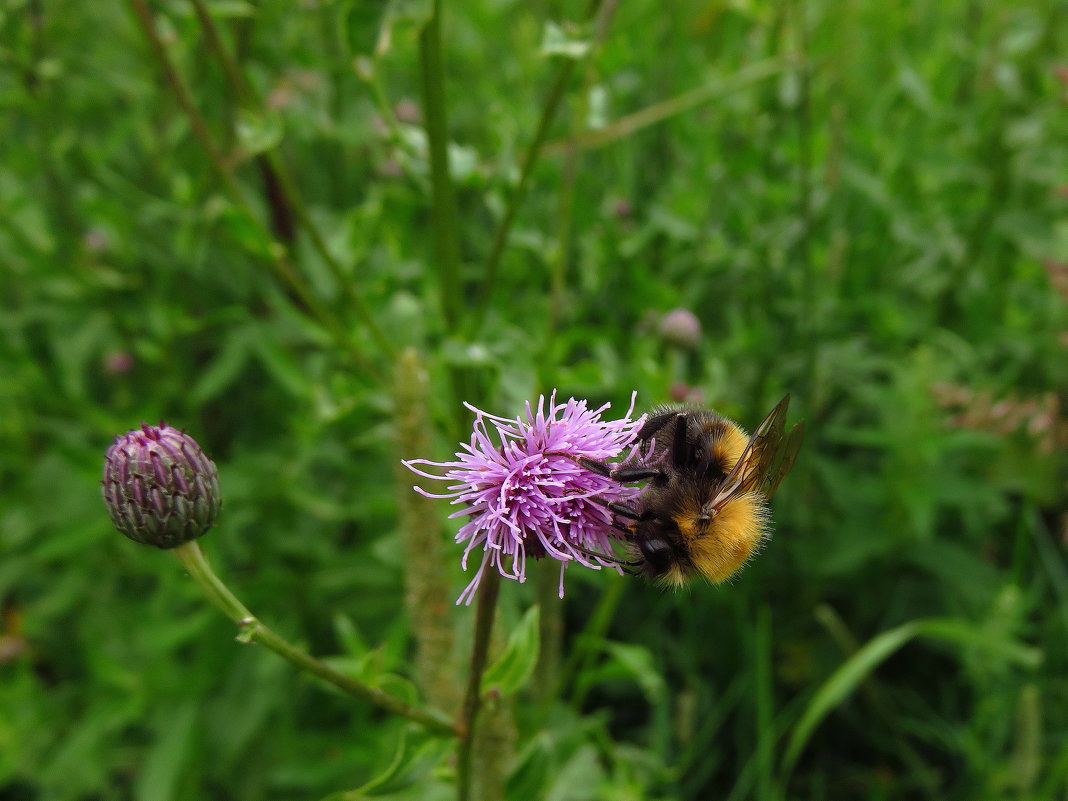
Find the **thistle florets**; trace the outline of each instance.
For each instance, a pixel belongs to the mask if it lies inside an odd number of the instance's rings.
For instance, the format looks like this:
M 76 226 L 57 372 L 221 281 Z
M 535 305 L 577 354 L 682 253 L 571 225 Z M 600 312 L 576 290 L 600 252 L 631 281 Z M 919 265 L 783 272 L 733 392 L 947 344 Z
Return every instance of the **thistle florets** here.
M 173 548 L 203 535 L 214 523 L 221 505 L 217 468 L 191 436 L 162 422 L 159 426 L 143 425 L 139 428 L 117 437 L 104 458 L 103 496 L 113 523 L 122 534 L 135 541 L 165 549 Z
M 642 489 L 623 485 L 582 465 L 579 458 L 603 460 L 631 452 L 645 416 L 632 421 L 633 404 L 624 419 L 611 421 L 600 419 L 610 405 L 591 410 L 585 400 L 572 399 L 559 404 L 554 392 L 547 401 L 542 395 L 535 408 L 528 403 L 523 414 L 515 418 L 499 417 L 468 406 L 476 414 L 470 443 L 462 443 L 455 460 L 439 462 L 416 458 L 401 463 L 420 476 L 450 482 L 445 492 L 437 495 L 415 486 L 416 491 L 431 498 L 446 498 L 461 508 L 452 515 L 469 517 L 455 537 L 464 546 L 462 565 L 466 571 L 471 553 L 480 561 L 476 573 L 456 603 L 470 604 L 486 569 L 498 571 L 503 577 L 525 582 L 527 557 L 550 557 L 561 562 L 559 594 L 563 597 L 563 569 L 572 562 L 593 569 L 616 566 L 611 543 L 618 538 L 609 504 L 636 500 Z

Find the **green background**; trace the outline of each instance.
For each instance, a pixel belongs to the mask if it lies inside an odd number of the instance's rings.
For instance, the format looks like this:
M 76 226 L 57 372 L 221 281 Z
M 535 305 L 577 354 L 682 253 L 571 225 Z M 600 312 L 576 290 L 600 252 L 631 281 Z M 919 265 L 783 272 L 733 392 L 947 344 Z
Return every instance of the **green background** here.
M 261 619 L 346 670 L 399 692 L 414 692 L 399 516 L 411 479 L 395 472 L 399 457 L 450 458 L 471 420 L 461 400 L 506 417 L 551 388 L 624 412 L 634 390 L 642 409 L 686 393 L 753 427 L 786 391 L 808 428 L 805 448 L 774 503 L 776 538 L 731 584 L 666 593 L 634 579 L 571 569 L 566 599 L 541 602 L 542 623 L 561 623 L 531 681 L 500 705 L 511 799 L 1068 799 L 1068 599 L 1064 463 L 1068 328 L 1068 31 L 1063 3 L 1026 0 L 596 3 L 592 22 L 577 4 L 478 0 L 444 7 L 443 68 L 424 76 L 426 3 L 209 1 L 231 71 L 186 0 L 153 3 L 154 46 L 130 3 L 6 0 L 0 17 L 0 799 L 315 799 L 367 784 L 399 754 L 401 770 L 370 792 L 415 799 L 453 797 L 451 753 L 383 713 L 325 690 L 260 648 L 244 646 L 168 555 L 124 540 L 110 526 L 98 492 L 103 454 L 113 435 L 158 419 L 186 429 L 218 463 L 225 500 L 220 525 L 202 541 L 220 573 Z M 417 454 L 395 444 L 394 363 L 409 345 L 426 358 L 433 437 Z M 502 585 L 501 632 L 530 632 L 519 620 L 536 601 L 535 583 Z M 691 309 L 703 328 L 695 348 L 666 340 L 658 322 L 672 308 Z M 449 153 L 456 215 L 434 195 L 433 151 Z M 448 608 L 458 664 L 468 648 L 473 610 Z M 439 568 L 455 597 L 466 581 L 448 542 Z M 447 111 L 447 139 L 423 128 L 437 99 Z M 514 212 L 494 279 L 488 266 L 503 220 Z M 524 161 L 536 139 L 545 143 L 521 188 Z

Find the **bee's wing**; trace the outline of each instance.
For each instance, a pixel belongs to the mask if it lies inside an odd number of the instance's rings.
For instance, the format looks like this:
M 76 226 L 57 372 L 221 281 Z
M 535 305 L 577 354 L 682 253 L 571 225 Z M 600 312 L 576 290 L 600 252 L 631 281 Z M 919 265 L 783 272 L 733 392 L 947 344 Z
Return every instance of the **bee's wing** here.
M 775 445 L 767 455 L 765 462 L 761 469 L 761 490 L 767 497 L 771 497 L 777 490 L 782 481 L 792 468 L 803 440 L 804 430 L 804 420 L 793 426 Z
M 788 394 L 776 405 L 755 430 L 737 463 L 724 480 L 720 490 L 707 507 L 711 510 L 717 510 L 737 495 L 754 490 L 759 491 L 769 497 L 775 492 L 783 479 L 793 466 L 803 438 L 803 423 L 798 423 L 787 433 L 785 429 L 785 420 L 790 398 Z

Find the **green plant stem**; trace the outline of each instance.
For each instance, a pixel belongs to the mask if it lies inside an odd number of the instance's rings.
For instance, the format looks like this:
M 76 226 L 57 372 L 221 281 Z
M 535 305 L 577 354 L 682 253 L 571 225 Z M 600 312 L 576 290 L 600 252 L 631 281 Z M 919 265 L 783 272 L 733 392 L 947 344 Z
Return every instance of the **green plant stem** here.
M 582 676 L 587 674 L 594 660 L 603 653 L 604 639 L 623 594 L 625 583 L 620 577 L 612 577 L 607 589 L 603 592 L 598 603 L 572 648 L 559 677 L 559 695 L 569 683 L 574 682 L 571 694 L 570 702 L 573 708 L 580 709 L 585 699 L 588 687 L 580 683 Z
M 431 14 L 420 34 L 419 41 L 422 87 L 426 131 L 428 140 L 431 176 L 432 224 L 434 255 L 438 276 L 438 288 L 443 317 L 450 332 L 455 332 L 459 323 L 462 306 L 462 289 L 460 285 L 458 229 L 455 195 L 449 166 L 448 145 L 449 141 L 444 86 L 444 68 L 441 38 L 441 0 L 433 0 Z
M 444 531 L 436 500 L 411 490 L 413 482 L 428 492 L 434 492 L 430 480 L 410 473 L 401 463 L 402 459 L 430 451 L 434 428 L 430 419 L 430 384 L 424 357 L 412 347 L 401 352 L 395 366 L 394 416 L 396 457 L 394 463 L 398 518 L 405 568 L 405 605 L 415 646 L 413 672 L 423 696 L 436 707 L 455 713 L 460 706 L 462 688 L 457 661 L 453 656 L 454 631 L 449 593 L 449 575 L 441 569 L 446 559 Z
M 195 136 L 207 155 L 216 173 L 234 204 L 244 212 L 265 242 L 272 266 L 279 277 L 290 287 L 308 314 L 315 318 L 353 358 L 360 367 L 377 378 L 381 378 L 379 372 L 368 362 L 356 340 L 340 321 L 320 303 L 308 288 L 289 259 L 287 249 L 283 243 L 277 241 L 255 213 L 235 179 L 231 168 L 216 145 L 193 99 L 190 91 L 159 36 L 152 14 L 144 0 L 130 0 L 133 10 L 170 87 L 183 111 L 189 119 Z
M 719 80 L 715 80 L 687 91 L 677 96 L 651 105 L 620 118 L 602 128 L 586 131 L 563 140 L 549 142 L 544 147 L 545 155 L 558 156 L 566 154 L 571 146 L 582 150 L 598 148 L 632 135 L 644 129 L 696 108 L 716 98 L 779 74 L 785 69 L 785 62 L 779 59 L 769 58 L 749 65 Z
M 342 289 L 357 316 L 367 329 L 378 347 L 387 355 L 392 355 L 394 349 L 392 344 L 378 325 L 363 299 L 357 291 L 350 277 L 346 276 L 338 260 L 329 249 L 321 232 L 312 219 L 301 194 L 297 189 L 291 174 L 276 149 L 272 148 L 264 153 L 268 169 L 276 179 L 286 203 L 306 233 L 334 279 Z M 266 113 L 262 99 L 254 87 L 247 79 L 238 63 L 226 47 L 204 0 L 190 0 L 206 37 L 209 46 L 221 63 L 228 82 L 240 102 L 260 114 Z
M 542 153 L 552 123 L 559 109 L 577 63 L 575 59 L 565 58 L 560 63 L 543 106 L 538 125 L 533 140 L 524 157 L 517 186 L 510 197 L 503 216 L 497 228 L 491 248 L 485 263 L 485 271 L 475 311 L 470 320 L 470 334 L 475 333 L 483 321 L 493 294 L 502 258 L 517 212 L 525 197 L 530 177 Z M 589 0 L 586 13 L 587 19 L 599 16 L 604 0 Z
M 482 697 L 481 684 L 487 660 L 500 585 L 500 574 L 488 564 L 478 589 L 478 600 L 468 682 L 460 723 L 463 739 L 460 743 L 458 757 L 458 801 L 469 801 L 472 783 L 472 759 L 476 725 Z
M 131 0 L 131 4 L 143 31 L 171 89 L 183 111 L 189 119 L 194 135 L 209 158 L 218 176 L 229 193 L 237 198 L 241 198 L 241 193 L 228 166 L 225 162 L 210 133 L 203 117 L 196 106 L 189 89 L 170 57 L 165 46 L 159 36 L 152 14 L 144 0 Z
M 239 100 L 247 100 L 255 96 L 255 91 L 245 77 L 236 60 L 225 47 L 220 33 L 212 18 L 204 0 L 191 0 L 197 18 L 206 36 L 209 48 L 214 51 L 222 66 L 228 82 L 237 95 Z
M 543 364 L 553 363 L 552 354 L 556 334 L 560 327 L 566 306 L 567 275 L 570 258 L 574 200 L 578 169 L 578 149 L 573 140 L 581 131 L 582 125 L 588 114 L 588 98 L 595 79 L 595 71 L 587 60 L 582 86 L 571 125 L 572 134 L 567 141 L 557 213 L 557 244 L 549 264 L 550 297 L 551 301 L 544 351 L 545 357 Z M 594 48 L 600 48 L 606 37 L 610 21 L 620 0 L 605 0 L 597 21 Z
M 217 607 L 238 625 L 241 631 L 238 639 L 243 642 L 256 642 L 274 652 L 298 668 L 320 678 L 352 696 L 368 702 L 394 714 L 413 720 L 433 731 L 454 736 L 460 735 L 459 726 L 441 713 L 415 707 L 376 688 L 371 687 L 337 671 L 288 642 L 256 618 L 249 610 L 214 573 L 196 540 L 173 549 L 174 555 Z
M 420 33 L 419 46 L 424 122 L 427 137 L 430 173 L 432 246 L 440 308 L 447 333 L 454 336 L 461 334 L 461 315 L 466 306 L 464 290 L 461 281 L 456 198 L 451 176 L 448 147 L 449 139 L 444 83 L 445 74 L 441 32 L 442 0 L 433 0 L 430 14 Z M 477 393 L 472 385 L 471 375 L 459 365 L 451 364 L 447 367 L 448 380 L 455 402 L 453 406 L 458 413 L 452 424 L 458 434 L 467 424 L 467 414 L 459 402 L 476 398 Z M 377 92 L 382 92 L 377 77 L 371 76 Z
M 550 706 L 556 697 L 561 663 L 561 650 L 563 635 L 563 604 L 558 596 L 559 578 L 559 564 L 554 560 L 541 560 L 535 567 L 534 583 L 536 599 L 540 609 L 538 658 L 533 678 L 533 689 L 539 708 L 544 709 Z
M 519 208 L 525 196 L 530 177 L 538 161 L 550 127 L 560 107 L 576 63 L 573 59 L 564 59 L 558 69 L 545 102 L 533 141 L 526 153 L 521 167 L 519 181 L 509 200 L 502 218 L 496 230 L 490 251 L 485 262 L 485 271 L 475 310 L 471 320 L 472 334 L 482 322 L 493 294 L 503 253 Z

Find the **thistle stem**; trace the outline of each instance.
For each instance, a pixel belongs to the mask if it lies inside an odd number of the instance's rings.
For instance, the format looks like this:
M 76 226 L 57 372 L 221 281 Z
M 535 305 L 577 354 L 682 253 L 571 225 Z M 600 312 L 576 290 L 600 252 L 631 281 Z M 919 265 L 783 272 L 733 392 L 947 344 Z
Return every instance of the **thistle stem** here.
M 468 682 L 460 724 L 463 738 L 459 746 L 458 757 L 458 801 L 469 801 L 472 787 L 472 758 L 476 724 L 481 702 L 481 686 L 487 660 L 500 585 L 500 574 L 489 566 L 479 586 L 479 598 L 476 610 L 475 626 Z
M 392 713 L 410 719 L 437 733 L 459 736 L 461 731 L 458 725 L 442 713 L 412 706 L 403 701 L 376 688 L 370 687 L 334 669 L 291 644 L 260 621 L 250 611 L 214 573 L 196 541 L 192 541 L 175 548 L 172 552 L 217 607 L 238 625 L 241 631 L 238 639 L 243 642 L 255 642 L 261 644 L 298 668 L 312 674 L 354 697 L 361 699 Z
M 448 147 L 448 131 L 444 87 L 444 71 L 441 35 L 441 0 L 433 0 L 431 15 L 425 24 L 419 38 L 422 87 L 431 172 L 432 215 L 432 233 L 439 294 L 444 318 L 450 333 L 455 331 L 463 307 L 459 271 L 459 248 L 457 236 L 457 216 L 455 194 L 450 173 Z

